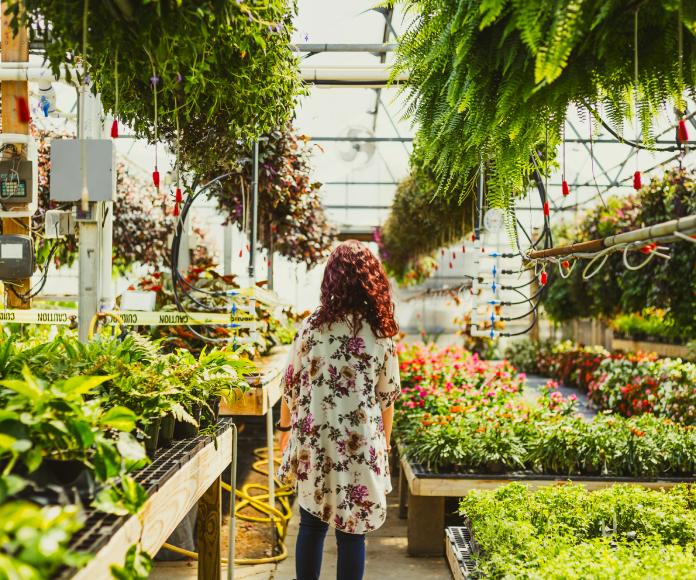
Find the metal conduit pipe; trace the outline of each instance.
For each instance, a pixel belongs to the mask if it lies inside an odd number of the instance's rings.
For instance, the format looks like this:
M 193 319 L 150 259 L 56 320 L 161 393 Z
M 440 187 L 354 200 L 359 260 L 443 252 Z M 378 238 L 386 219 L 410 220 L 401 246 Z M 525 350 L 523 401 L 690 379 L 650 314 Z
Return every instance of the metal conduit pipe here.
M 602 239 L 598 239 L 574 244 L 530 252 L 527 256 L 531 260 L 559 256 L 564 256 L 576 253 L 593 253 L 618 245 L 646 241 L 656 238 L 664 238 L 672 235 L 676 232 L 690 233 L 696 230 L 696 214 L 638 229 L 633 231 L 615 235 Z

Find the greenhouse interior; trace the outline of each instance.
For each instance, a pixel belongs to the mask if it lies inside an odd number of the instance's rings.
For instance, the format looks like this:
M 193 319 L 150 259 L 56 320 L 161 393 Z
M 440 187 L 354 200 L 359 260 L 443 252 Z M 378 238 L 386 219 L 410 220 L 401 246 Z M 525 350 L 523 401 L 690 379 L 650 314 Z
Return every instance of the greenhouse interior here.
M 0 36 L 0 580 L 276 579 L 696 579 L 696 93 L 696 1 L 676 0 L 2 0 Z

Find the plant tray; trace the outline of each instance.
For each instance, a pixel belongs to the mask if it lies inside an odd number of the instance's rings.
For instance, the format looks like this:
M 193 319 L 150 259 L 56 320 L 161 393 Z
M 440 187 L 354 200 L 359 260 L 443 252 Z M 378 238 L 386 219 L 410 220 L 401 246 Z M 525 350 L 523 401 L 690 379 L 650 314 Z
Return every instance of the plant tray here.
M 157 450 L 155 457 L 148 466 L 134 474 L 133 478 L 144 487 L 150 497 L 155 494 L 185 464 L 213 439 L 213 436 L 201 435 L 191 439 L 174 441 L 171 446 Z M 118 516 L 107 514 L 97 511 L 90 507 L 85 506 L 84 511 L 85 519 L 84 526 L 73 537 L 70 544 L 70 550 L 96 554 L 104 547 L 117 531 L 131 516 Z M 221 418 L 216 425 L 214 436 L 219 437 L 231 428 L 233 422 L 231 418 Z M 53 578 L 63 580 L 72 577 L 75 573 L 74 569 L 64 567 L 59 570 Z
M 464 495 L 473 489 L 493 489 L 510 482 L 527 482 L 534 488 L 569 481 L 585 485 L 589 489 L 599 489 L 618 483 L 633 483 L 652 488 L 669 488 L 681 483 L 696 483 L 696 477 L 662 477 L 650 478 L 607 476 L 573 475 L 554 474 L 518 473 L 491 474 L 481 473 L 437 473 L 420 464 L 410 461 L 402 455 L 402 467 L 411 492 L 415 495 L 456 497 Z
M 478 551 L 472 536 L 471 529 L 467 526 L 452 526 L 445 529 L 445 547 L 446 557 L 448 562 L 454 579 L 459 580 L 473 579 L 478 577 L 475 568 L 474 556 Z

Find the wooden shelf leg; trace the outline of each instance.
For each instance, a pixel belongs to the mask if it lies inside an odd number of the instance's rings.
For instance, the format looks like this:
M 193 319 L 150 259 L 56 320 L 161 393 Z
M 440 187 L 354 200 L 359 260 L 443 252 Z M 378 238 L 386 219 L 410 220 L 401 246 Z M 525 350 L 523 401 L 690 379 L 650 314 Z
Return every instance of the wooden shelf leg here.
M 408 482 L 407 482 L 403 467 L 399 464 L 399 482 L 398 486 L 399 500 L 398 517 L 401 519 L 406 519 L 407 515 Z
M 198 503 L 198 516 L 197 533 L 199 558 L 198 563 L 198 580 L 220 580 L 221 576 L 221 481 L 219 476 L 203 495 Z
M 413 556 L 442 556 L 444 552 L 444 536 L 445 520 L 444 497 L 419 496 L 413 495 L 409 490 L 408 497 L 407 524 L 408 553 Z

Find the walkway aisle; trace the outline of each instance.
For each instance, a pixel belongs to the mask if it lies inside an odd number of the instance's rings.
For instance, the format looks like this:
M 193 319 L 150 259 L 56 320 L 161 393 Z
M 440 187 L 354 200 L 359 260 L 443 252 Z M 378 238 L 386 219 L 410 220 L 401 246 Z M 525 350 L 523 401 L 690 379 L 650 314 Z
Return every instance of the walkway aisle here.
M 592 405 L 587 395 L 579 390 L 560 384 L 558 390 L 566 397 L 576 394 L 577 400 L 577 411 L 589 420 L 598 413 Z M 551 379 L 537 375 L 527 375 L 524 393 L 525 398 L 531 402 L 535 402 L 540 396 L 540 392 L 547 383 Z
M 406 551 L 406 521 L 398 519 L 398 494 L 395 488 L 389 497 L 389 507 L 387 521 L 380 529 L 368 535 L 367 552 L 366 580 L 452 580 L 445 558 L 417 558 L 409 557 Z M 286 541 L 290 557 L 279 564 L 271 580 L 291 580 L 295 579 L 294 568 L 294 553 L 299 521 L 299 507 L 296 501 L 293 517 L 290 523 Z M 336 576 L 336 552 L 335 537 L 330 529 L 325 546 L 321 580 L 334 580 Z

